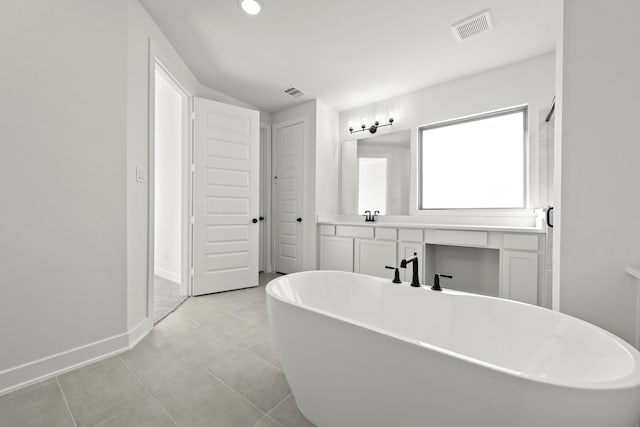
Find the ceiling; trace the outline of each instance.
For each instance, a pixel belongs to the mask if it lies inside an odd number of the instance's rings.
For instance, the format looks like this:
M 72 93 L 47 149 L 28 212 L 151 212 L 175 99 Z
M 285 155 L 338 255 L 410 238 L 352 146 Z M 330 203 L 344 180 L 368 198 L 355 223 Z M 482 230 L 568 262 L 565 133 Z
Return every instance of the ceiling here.
M 273 112 L 315 97 L 340 111 L 388 98 L 553 51 L 560 28 L 562 2 L 552 0 L 263 0 L 263 11 L 255 17 L 243 13 L 237 0 L 140 0 L 143 5 L 202 83 L 265 111 Z M 461 42 L 456 41 L 450 29 L 451 24 L 486 9 L 491 9 L 494 28 L 488 32 Z M 308 93 L 304 97 L 294 98 L 282 93 L 282 89 L 294 84 Z

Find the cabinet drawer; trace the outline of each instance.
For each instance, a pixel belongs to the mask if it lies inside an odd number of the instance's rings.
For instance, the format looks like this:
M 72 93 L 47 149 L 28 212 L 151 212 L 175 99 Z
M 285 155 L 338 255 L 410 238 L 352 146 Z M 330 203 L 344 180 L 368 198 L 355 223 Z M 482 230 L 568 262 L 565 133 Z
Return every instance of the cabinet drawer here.
M 375 238 L 381 240 L 397 240 L 397 229 L 393 228 L 390 228 L 376 227 L 375 232 Z
M 488 246 L 488 233 L 483 231 L 450 230 L 443 230 L 435 229 L 432 233 L 428 233 L 429 237 L 427 243 L 437 244 L 482 247 Z
M 534 251 L 538 250 L 538 235 L 511 234 L 504 234 L 503 239 L 503 245 L 504 249 L 512 249 Z
M 399 235 L 398 240 L 402 241 L 413 242 L 423 242 L 423 231 L 420 229 L 399 229 Z
M 372 227 L 347 226 L 338 225 L 336 228 L 336 235 L 339 236 L 349 237 L 364 238 L 374 238 L 374 228 Z
M 336 233 L 336 227 L 333 225 L 320 225 L 320 233 L 321 235 L 325 235 L 334 236 Z

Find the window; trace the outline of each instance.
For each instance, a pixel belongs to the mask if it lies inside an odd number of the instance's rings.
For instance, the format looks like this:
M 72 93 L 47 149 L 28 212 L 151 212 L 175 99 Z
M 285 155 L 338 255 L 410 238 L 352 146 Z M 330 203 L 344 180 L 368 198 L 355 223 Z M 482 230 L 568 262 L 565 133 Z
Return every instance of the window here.
M 503 208 L 525 208 L 525 147 L 527 107 L 521 107 L 469 118 L 421 127 L 419 131 L 420 155 L 420 209 Z
M 358 210 L 359 214 L 364 214 L 365 209 L 373 212 L 377 210 L 382 214 L 386 214 L 387 182 L 387 158 L 373 157 L 358 157 L 358 178 Z

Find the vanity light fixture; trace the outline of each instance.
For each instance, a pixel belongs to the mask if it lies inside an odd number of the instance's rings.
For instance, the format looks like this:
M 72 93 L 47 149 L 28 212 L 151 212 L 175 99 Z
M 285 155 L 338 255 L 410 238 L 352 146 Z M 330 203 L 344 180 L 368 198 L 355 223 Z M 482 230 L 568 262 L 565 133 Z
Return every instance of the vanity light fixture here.
M 262 6 L 261 2 L 258 0 L 239 0 L 240 5 L 244 12 L 250 15 L 256 15 L 260 13 Z
M 372 134 L 376 133 L 378 128 L 393 125 L 394 119 L 393 117 L 390 117 L 387 123 L 381 125 L 379 121 L 376 120 L 371 126 L 367 126 L 363 123 L 362 122 L 361 129 L 355 131 L 353 127 L 349 127 L 349 131 L 351 134 L 361 132 L 363 132 L 367 130 Z

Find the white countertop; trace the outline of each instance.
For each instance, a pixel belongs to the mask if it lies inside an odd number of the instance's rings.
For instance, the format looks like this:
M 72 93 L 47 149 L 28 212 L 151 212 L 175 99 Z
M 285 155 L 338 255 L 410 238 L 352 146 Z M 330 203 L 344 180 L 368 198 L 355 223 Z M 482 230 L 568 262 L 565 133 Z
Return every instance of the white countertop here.
M 632 276 L 640 280 L 640 266 L 629 266 L 626 268 L 626 272 Z
M 379 221 L 373 222 L 367 222 L 363 221 L 359 222 L 319 220 L 317 224 L 324 225 L 366 226 L 397 228 L 440 229 L 465 230 L 490 231 L 512 232 L 525 233 L 537 233 L 541 234 L 546 232 L 543 228 L 535 227 L 501 226 L 491 225 L 475 225 L 453 224 L 441 224 L 419 223 L 403 223 L 383 222 Z

